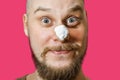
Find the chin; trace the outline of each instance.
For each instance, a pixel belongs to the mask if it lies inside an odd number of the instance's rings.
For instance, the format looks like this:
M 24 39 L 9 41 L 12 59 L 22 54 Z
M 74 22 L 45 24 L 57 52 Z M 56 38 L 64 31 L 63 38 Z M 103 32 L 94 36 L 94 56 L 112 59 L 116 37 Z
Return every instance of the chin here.
M 53 80 L 58 80 L 56 79 L 63 80 L 69 80 L 74 79 L 79 72 L 81 67 L 81 65 L 80 65 L 82 61 L 81 59 L 83 59 L 79 56 L 73 57 L 72 58 L 69 56 L 60 57 L 60 56 L 56 58 L 52 59 L 54 58 L 51 59 L 47 57 L 45 58 L 41 61 L 36 57 L 35 56 L 34 54 L 33 57 L 32 55 L 35 65 L 35 66 L 40 77 L 44 78 L 42 79 Z
M 61 60 L 59 61 L 52 61 L 54 62 L 47 61 L 46 64 L 47 66 L 52 68 L 55 69 L 61 69 L 70 67 L 70 65 L 74 62 L 71 60 Z

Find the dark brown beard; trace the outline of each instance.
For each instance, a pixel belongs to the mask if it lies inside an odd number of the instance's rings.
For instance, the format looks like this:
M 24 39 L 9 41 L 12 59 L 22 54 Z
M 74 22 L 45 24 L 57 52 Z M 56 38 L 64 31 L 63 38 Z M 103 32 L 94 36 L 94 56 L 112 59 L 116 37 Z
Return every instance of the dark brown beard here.
M 78 53 L 79 54 L 75 56 L 71 63 L 69 67 L 57 69 L 51 68 L 53 67 L 48 67 L 46 63 L 45 64 L 45 60 L 44 62 L 39 61 L 33 53 L 32 56 L 32 57 L 34 61 L 36 67 L 40 77 L 41 77 L 46 80 L 74 80 L 78 74 L 81 68 L 82 63 L 84 56 L 86 52 L 86 47 L 85 43 L 81 48 L 78 44 L 63 44 L 62 46 L 50 47 L 45 48 L 43 52 L 42 53 L 42 57 L 44 57 L 44 55 L 48 52 L 46 51 L 53 50 L 72 50 L 76 53 L 74 54 Z

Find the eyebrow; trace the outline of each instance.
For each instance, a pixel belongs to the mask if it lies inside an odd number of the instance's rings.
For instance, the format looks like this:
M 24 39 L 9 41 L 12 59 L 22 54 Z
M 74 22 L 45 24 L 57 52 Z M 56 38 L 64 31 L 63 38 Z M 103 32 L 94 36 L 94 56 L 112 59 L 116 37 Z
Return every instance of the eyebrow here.
M 51 11 L 51 9 L 49 8 L 44 8 L 40 6 L 34 11 L 34 14 L 38 12 L 39 11 Z
M 83 10 L 81 6 L 77 5 L 73 7 L 71 7 L 68 11 L 70 12 L 79 11 L 83 12 Z M 40 11 L 51 11 L 51 9 L 50 8 L 46 8 L 39 6 L 34 12 L 34 14 Z
M 78 11 L 83 12 L 83 8 L 81 6 L 77 5 L 75 6 L 70 8 L 69 11 L 69 12 L 73 12 Z

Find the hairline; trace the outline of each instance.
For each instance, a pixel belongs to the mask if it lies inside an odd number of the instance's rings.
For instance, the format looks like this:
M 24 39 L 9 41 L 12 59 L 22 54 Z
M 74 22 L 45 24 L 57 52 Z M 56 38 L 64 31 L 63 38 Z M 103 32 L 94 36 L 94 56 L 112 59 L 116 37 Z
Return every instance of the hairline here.
M 26 14 L 30 14 L 29 13 L 30 6 L 33 0 L 27 0 L 26 3 Z M 83 2 L 84 5 L 84 0 L 82 0 Z

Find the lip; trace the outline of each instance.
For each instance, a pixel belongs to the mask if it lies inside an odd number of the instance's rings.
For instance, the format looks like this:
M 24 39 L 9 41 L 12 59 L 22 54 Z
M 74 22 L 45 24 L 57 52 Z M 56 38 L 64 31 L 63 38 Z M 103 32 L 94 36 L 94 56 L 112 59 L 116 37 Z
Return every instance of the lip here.
M 61 51 L 51 51 L 52 53 L 57 55 L 64 54 L 69 54 L 71 52 L 67 50 L 63 50 Z

